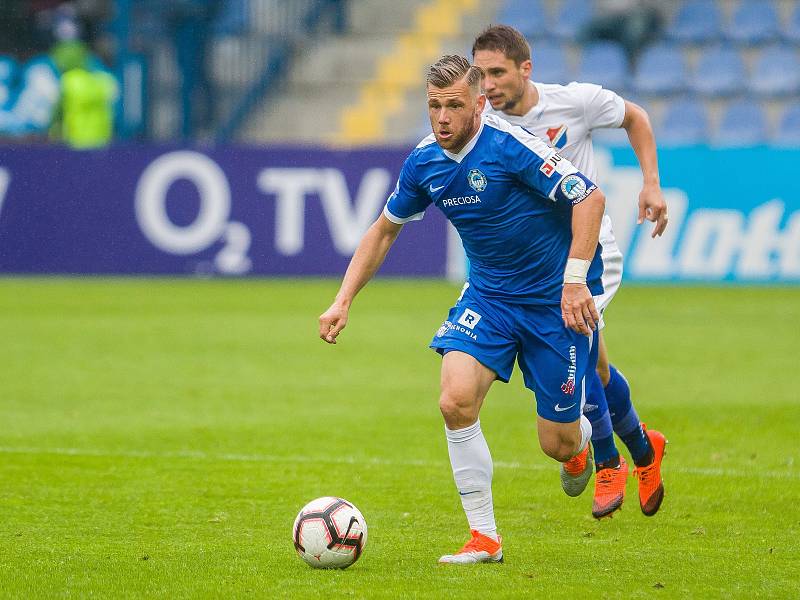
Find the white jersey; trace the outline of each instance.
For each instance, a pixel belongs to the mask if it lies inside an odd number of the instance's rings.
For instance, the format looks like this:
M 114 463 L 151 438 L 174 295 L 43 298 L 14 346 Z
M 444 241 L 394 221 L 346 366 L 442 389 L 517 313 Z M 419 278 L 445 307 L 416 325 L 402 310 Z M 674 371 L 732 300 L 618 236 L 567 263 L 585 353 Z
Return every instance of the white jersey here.
M 625 115 L 625 102 L 619 95 L 596 84 L 573 82 L 565 86 L 557 84 L 544 84 L 531 81 L 529 85 L 535 86 L 539 96 L 538 103 L 523 116 L 515 116 L 494 110 L 487 101 L 485 113 L 494 114 L 515 125 L 519 125 L 548 143 L 591 180 L 599 184 L 602 190 L 602 182 L 598 180 L 592 143 L 592 130 L 600 128 L 620 128 Z M 600 232 L 600 242 L 603 248 L 602 256 L 604 267 L 602 280 L 605 291 L 603 295 L 596 297 L 595 302 L 601 313 L 610 302 L 620 285 L 622 274 L 622 257 L 615 240 L 610 218 L 604 214 Z
M 620 128 L 625 115 L 624 101 L 618 94 L 594 84 L 573 82 L 568 85 L 531 83 L 538 91 L 539 101 L 526 115 L 514 116 L 493 110 L 487 101 L 486 113 L 494 114 L 515 125 L 519 125 L 547 142 L 590 179 L 602 186 L 602 182 L 598 181 L 592 145 L 591 131 L 600 128 Z

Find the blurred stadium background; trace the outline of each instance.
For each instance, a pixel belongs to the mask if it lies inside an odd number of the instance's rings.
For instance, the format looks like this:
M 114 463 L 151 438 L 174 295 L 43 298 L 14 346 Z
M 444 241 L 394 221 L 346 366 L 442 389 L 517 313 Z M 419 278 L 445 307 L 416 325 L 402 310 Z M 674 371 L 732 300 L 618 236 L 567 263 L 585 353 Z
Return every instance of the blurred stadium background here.
M 407 152 L 428 130 L 422 81 L 425 66 L 445 52 L 470 53 L 472 37 L 490 22 L 512 22 L 531 39 L 535 80 L 564 83 L 574 80 L 596 81 L 643 105 L 650 112 L 660 149 L 663 186 L 672 205 L 672 224 L 664 241 L 654 245 L 632 225 L 638 171 L 622 129 L 596 132 L 602 183 L 614 201 L 609 204 L 632 280 L 796 281 L 800 278 L 798 197 L 791 173 L 800 149 L 800 4 L 787 0 L 489 0 L 293 0 L 131 0 L 9 1 L 2 3 L 4 33 L 0 37 L 0 229 L 0 270 L 19 273 L 339 274 L 360 235 L 386 197 Z M 414 268 L 415 257 L 386 265 L 388 274 L 463 276 L 457 241 L 451 239 L 440 248 L 441 262 Z M 413 233 L 435 244 L 448 237 L 446 225 L 434 215 L 427 230 Z M 37 177 L 43 164 L 52 177 Z M 81 234 L 85 246 L 72 243 Z
M 8 139 L 45 134 L 59 66 L 46 61 L 51 70 L 37 69 L 45 52 L 74 39 L 84 40 L 121 82 L 116 139 L 219 141 L 228 142 L 337 144 L 360 143 L 409 143 L 427 128 L 418 106 L 420 69 L 443 52 L 469 53 L 473 35 L 489 22 L 513 23 L 529 37 L 536 61 L 535 78 L 544 82 L 595 81 L 647 107 L 663 145 L 711 144 L 724 147 L 769 144 L 792 147 L 800 142 L 800 57 L 800 6 L 793 0 L 668 0 L 660 2 L 585 0 L 408 0 L 400 3 L 389 0 L 177 0 L 169 3 L 146 0 L 7 0 L 3 5 L 4 34 L 0 39 L 0 132 Z M 655 22 L 633 23 L 633 40 L 620 30 L 615 41 L 593 38 L 587 28 L 614 5 L 649 5 Z
M 1 0 L 0 7 L 0 349 L 0 596 L 5 597 L 281 597 L 473 597 L 485 588 L 500 597 L 706 598 L 796 598 L 800 531 L 796 433 L 800 404 L 790 376 L 797 368 L 800 262 L 800 1 L 778 0 Z M 423 83 L 425 67 L 446 51 L 469 55 L 473 37 L 491 22 L 515 25 L 530 39 L 537 82 L 600 82 L 649 110 L 659 145 L 661 181 L 671 212 L 665 237 L 651 241 L 649 224 L 635 226 L 641 175 L 622 131 L 596 132 L 597 161 L 629 283 L 614 302 L 607 336 L 613 358 L 631 379 L 639 412 L 670 437 L 665 508 L 654 520 L 639 515 L 633 481 L 621 518 L 596 524 L 588 515 L 590 498 L 566 503 L 551 464 L 537 450 L 531 400 L 518 383 L 496 387 L 484 410 L 484 429 L 495 453 L 498 518 L 508 541 L 508 564 L 470 577 L 435 569 L 434 558 L 463 542 L 464 524 L 453 490 L 436 405 L 438 363 L 424 348 L 456 294 L 466 266 L 458 241 L 436 210 L 405 229 L 380 272 L 401 279 L 374 283 L 363 292 L 341 344 L 332 350 L 316 338 L 316 316 L 325 309 L 363 232 L 379 213 L 411 148 L 428 132 Z M 349 495 L 370 522 L 370 544 L 362 561 L 347 573 L 313 573 L 293 557 L 288 533 L 297 509 L 316 495 Z

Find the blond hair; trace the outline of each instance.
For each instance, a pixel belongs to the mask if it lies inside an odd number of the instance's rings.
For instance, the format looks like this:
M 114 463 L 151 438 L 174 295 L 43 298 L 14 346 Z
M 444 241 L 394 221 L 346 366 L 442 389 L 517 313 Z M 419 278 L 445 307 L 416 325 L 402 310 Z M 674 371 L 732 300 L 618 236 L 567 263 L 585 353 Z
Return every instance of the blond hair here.
M 426 83 L 438 88 L 446 88 L 465 78 L 468 86 L 478 91 L 480 82 L 483 76 L 482 70 L 478 67 L 473 65 L 464 57 L 457 55 L 446 55 L 441 57 L 438 61 L 429 67 L 428 73 L 426 79 Z

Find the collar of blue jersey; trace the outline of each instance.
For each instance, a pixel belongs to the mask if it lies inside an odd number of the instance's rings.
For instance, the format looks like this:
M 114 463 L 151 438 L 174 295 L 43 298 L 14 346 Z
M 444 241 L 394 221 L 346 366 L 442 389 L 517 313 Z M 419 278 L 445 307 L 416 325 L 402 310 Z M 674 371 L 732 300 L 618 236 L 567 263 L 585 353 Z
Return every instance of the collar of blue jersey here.
M 442 148 L 442 152 L 449 158 L 455 162 L 460 163 L 474 147 L 481 134 L 484 127 L 485 115 L 481 115 L 481 121 L 480 126 L 477 132 L 463 148 L 460 152 L 456 153 L 449 152 L 449 151 Z

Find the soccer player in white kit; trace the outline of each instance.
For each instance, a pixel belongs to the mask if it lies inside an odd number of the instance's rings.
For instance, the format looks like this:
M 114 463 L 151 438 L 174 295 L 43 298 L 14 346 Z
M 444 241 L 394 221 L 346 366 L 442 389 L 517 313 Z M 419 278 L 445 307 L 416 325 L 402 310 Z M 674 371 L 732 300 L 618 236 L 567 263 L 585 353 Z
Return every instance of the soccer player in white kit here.
M 487 111 L 527 130 L 545 140 L 593 181 L 597 181 L 591 133 L 596 128 L 625 128 L 642 170 L 644 182 L 639 199 L 639 224 L 645 219 L 655 222 L 653 237 L 661 235 L 667 224 L 667 208 L 660 188 L 655 141 L 647 114 L 642 108 L 597 85 L 573 82 L 567 86 L 537 83 L 531 80 L 532 64 L 530 47 L 522 34 L 510 26 L 496 25 L 488 28 L 476 38 L 472 49 L 474 63 L 484 70 L 484 91 L 487 97 Z M 659 431 L 645 429 L 630 401 L 630 390 L 626 380 L 608 360 L 606 349 L 601 336 L 597 375 L 590 380 L 587 376 L 587 398 L 584 413 L 593 424 L 592 443 L 597 470 L 592 513 L 597 518 L 609 516 L 622 506 L 628 467 L 615 445 L 613 434 L 617 433 L 631 452 L 639 485 L 640 508 L 645 515 L 652 516 L 659 510 L 664 494 L 660 471 L 666 440 Z M 604 293 L 594 299 L 601 316 L 619 287 L 622 276 L 622 255 L 616 244 L 609 216 L 604 215 L 600 234 L 604 272 L 602 278 Z M 562 486 L 568 495 L 578 496 L 585 488 L 592 465 L 592 456 L 588 449 L 561 467 Z

